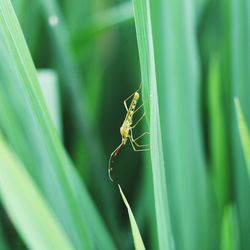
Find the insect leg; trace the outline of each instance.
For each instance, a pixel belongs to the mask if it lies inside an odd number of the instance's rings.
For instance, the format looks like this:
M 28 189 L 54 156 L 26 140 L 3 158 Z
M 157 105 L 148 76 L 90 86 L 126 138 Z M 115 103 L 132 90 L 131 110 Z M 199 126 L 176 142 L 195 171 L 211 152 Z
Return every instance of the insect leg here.
M 131 139 L 134 145 L 136 145 L 138 147 L 148 147 L 151 145 L 149 144 L 139 144 L 137 141 L 137 140 L 146 135 L 147 135 L 151 134 L 149 132 L 145 132 L 141 134 L 141 135 L 134 139 L 133 134 L 131 129 L 130 133 L 131 133 L 130 137 L 131 135 Z M 148 150 L 150 149 L 145 149 Z
M 131 95 L 124 100 L 124 105 L 127 112 L 128 112 L 128 109 L 127 102 L 135 93 L 134 91 Z
M 136 143 L 137 140 L 141 138 L 146 135 L 150 135 L 150 133 L 149 132 L 145 132 L 141 134 L 141 135 L 134 139 L 134 143 Z M 151 144 L 144 144 L 146 145 L 138 144 L 137 142 L 137 146 L 140 146 L 138 147 L 143 146 L 148 146 Z
M 149 148 L 145 149 L 137 149 L 135 146 L 136 145 L 133 140 L 132 139 L 130 135 L 129 138 L 129 139 L 131 143 L 132 147 L 134 151 L 146 151 L 151 150 Z M 135 144 L 135 145 L 134 145 L 134 144 Z
M 143 104 L 142 104 L 133 112 L 135 113 L 145 105 Z
M 124 100 L 124 104 L 126 111 L 128 111 L 128 107 L 127 102 L 136 92 L 139 92 L 140 88 L 141 90 L 142 84 L 140 84 L 139 88 L 128 97 Z
M 145 112 L 133 126 L 131 126 L 131 129 L 135 128 L 139 123 L 146 115 Z

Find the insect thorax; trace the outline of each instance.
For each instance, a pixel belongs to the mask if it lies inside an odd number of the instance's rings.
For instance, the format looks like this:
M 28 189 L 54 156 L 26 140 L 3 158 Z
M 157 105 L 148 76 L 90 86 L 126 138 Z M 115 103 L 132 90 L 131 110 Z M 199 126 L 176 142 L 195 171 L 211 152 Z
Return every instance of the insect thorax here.
M 127 121 L 124 121 L 124 122 L 121 127 L 120 129 L 120 133 L 122 137 L 123 138 L 127 138 L 129 134 L 129 131 L 131 127 L 131 123 Z

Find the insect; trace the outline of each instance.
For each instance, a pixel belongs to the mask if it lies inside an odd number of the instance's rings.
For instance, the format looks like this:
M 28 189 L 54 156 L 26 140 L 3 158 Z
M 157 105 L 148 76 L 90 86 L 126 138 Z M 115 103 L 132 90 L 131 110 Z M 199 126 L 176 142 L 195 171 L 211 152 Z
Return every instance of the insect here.
M 144 148 L 149 146 L 149 144 L 144 145 L 140 145 L 137 141 L 145 135 L 150 133 L 149 132 L 145 132 L 136 138 L 133 137 L 133 130 L 145 116 L 145 111 L 143 114 L 134 125 L 133 122 L 133 117 L 136 112 L 143 107 L 143 103 L 136 109 L 137 104 L 140 97 L 139 91 L 141 88 L 141 84 L 139 88 L 139 89 L 132 94 L 127 98 L 124 101 L 124 105 L 127 112 L 127 113 L 120 129 L 121 138 L 121 142 L 118 146 L 111 154 L 109 159 L 109 163 L 108 172 L 110 180 L 113 182 L 113 180 L 111 176 L 112 169 L 113 169 L 111 165 L 113 157 L 117 156 L 122 146 L 124 146 L 127 142 L 129 140 L 131 144 L 134 151 L 146 151 L 150 149 L 148 148 Z M 132 100 L 128 108 L 127 101 L 132 98 Z

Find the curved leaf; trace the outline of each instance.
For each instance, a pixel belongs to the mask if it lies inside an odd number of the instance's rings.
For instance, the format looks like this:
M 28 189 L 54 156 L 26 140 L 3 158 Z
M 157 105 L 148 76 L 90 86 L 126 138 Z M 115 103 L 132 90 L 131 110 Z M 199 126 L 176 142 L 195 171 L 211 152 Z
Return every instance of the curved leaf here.
M 134 241 L 135 249 L 138 250 L 145 250 L 145 247 L 139 231 L 137 224 L 132 211 L 126 198 L 119 184 L 118 183 L 119 190 L 124 203 L 127 208 L 129 216 L 130 222 L 131 227 Z
M 45 200 L 32 179 L 24 167 L 8 147 L 0 135 L 0 195 L 4 206 L 12 221 L 30 249 L 52 249 L 50 250 L 59 249 L 65 250 L 74 249 L 63 229 Z

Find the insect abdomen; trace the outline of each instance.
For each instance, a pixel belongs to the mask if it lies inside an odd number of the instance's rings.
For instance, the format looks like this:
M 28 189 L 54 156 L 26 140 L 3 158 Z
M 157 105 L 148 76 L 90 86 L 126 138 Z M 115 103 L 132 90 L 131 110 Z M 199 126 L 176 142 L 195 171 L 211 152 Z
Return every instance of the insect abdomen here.
M 129 108 L 126 118 L 130 123 L 132 123 L 132 119 L 134 112 L 136 106 L 139 98 L 139 93 L 137 92 L 135 92 L 134 96 Z

